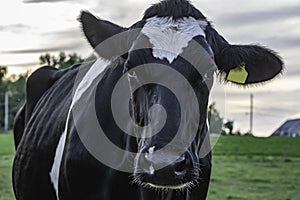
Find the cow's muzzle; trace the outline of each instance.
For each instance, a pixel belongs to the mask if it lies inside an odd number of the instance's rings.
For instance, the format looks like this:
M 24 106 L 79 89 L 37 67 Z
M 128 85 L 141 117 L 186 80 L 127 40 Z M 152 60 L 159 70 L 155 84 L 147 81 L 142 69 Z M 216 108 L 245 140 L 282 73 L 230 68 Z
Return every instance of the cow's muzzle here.
M 151 147 L 149 153 L 139 156 L 136 161 L 135 168 L 134 178 L 134 182 L 147 188 L 164 189 L 162 190 L 170 189 L 181 190 L 185 189 L 189 189 L 197 184 L 197 180 L 199 176 L 199 163 L 196 163 L 192 157 L 191 153 L 188 151 L 181 155 L 180 156 L 172 154 L 166 155 L 151 155 Z M 164 166 L 163 168 L 159 168 L 158 166 Z M 172 162 L 169 160 L 176 160 Z

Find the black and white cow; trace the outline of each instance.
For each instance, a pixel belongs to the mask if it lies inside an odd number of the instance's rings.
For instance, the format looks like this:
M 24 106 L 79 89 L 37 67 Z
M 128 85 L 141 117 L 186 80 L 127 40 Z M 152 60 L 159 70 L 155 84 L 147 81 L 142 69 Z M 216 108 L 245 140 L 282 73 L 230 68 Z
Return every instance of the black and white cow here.
M 282 71 L 283 62 L 273 51 L 257 45 L 231 45 L 213 28 L 204 15 L 186 0 L 164 0 L 147 9 L 142 19 L 130 28 L 124 28 L 106 21 L 96 18 L 87 12 L 82 12 L 80 18 L 86 38 L 103 59 L 74 66 L 64 71 L 57 70 L 51 67 L 43 67 L 32 74 L 27 81 L 27 101 L 16 117 L 14 130 L 16 147 L 17 149 L 13 169 L 13 183 L 15 195 L 18 200 L 76 199 L 81 200 L 109 200 L 114 199 L 149 200 L 161 199 L 184 200 L 206 199 L 211 171 L 211 152 L 200 155 L 203 144 L 209 149 L 206 115 L 210 87 L 213 81 L 214 71 L 218 71 L 220 76 L 229 81 L 244 85 L 259 83 L 270 80 Z M 131 120 L 122 117 L 121 121 L 132 120 L 140 127 L 147 127 L 157 117 L 166 115 L 163 127 L 156 134 L 149 137 L 141 137 L 132 129 L 133 133 L 127 134 L 117 125 L 112 109 L 112 101 L 114 90 L 119 80 L 124 74 L 127 78 L 129 87 L 148 77 L 153 77 L 162 84 L 148 83 L 132 92 L 128 103 L 122 92 L 115 94 L 121 105 L 127 105 Z M 165 86 L 178 72 L 186 80 L 185 84 L 172 80 L 169 87 L 175 85 L 184 98 L 186 108 L 182 109 L 176 94 Z M 235 80 L 228 77 L 231 71 L 242 65 L 248 74 L 245 80 Z M 170 146 L 169 144 L 181 128 L 183 120 L 186 126 L 196 127 L 196 132 L 193 137 L 187 132 L 179 133 L 179 141 Z M 149 63 L 153 66 L 144 71 L 144 77 L 129 72 L 140 66 L 145 66 Z M 91 115 L 95 116 L 106 136 L 98 140 L 98 132 Z M 120 155 L 113 150 L 104 148 L 108 140 L 124 152 L 130 152 Z M 117 163 L 120 167 L 112 167 L 92 153 L 98 147 L 100 156 L 108 158 L 108 162 Z M 111 40 L 109 48 L 101 48 L 101 43 L 114 35 L 125 36 Z M 199 120 L 194 120 L 190 115 L 195 109 L 199 115 Z M 120 169 L 131 162 L 132 172 Z M 157 73 L 156 66 L 164 66 L 165 73 Z M 188 136 L 191 140 L 189 146 L 181 147 Z M 154 153 L 168 146 L 168 151 L 158 154 Z M 189 87 L 194 91 L 194 97 L 185 90 Z M 197 102 L 196 106 L 191 102 L 195 96 Z M 176 153 L 179 148 L 184 148 L 184 152 Z M 200 66 L 196 71 L 194 64 Z M 136 155 L 133 159 L 130 155 Z M 86 145 L 87 140 L 90 145 Z

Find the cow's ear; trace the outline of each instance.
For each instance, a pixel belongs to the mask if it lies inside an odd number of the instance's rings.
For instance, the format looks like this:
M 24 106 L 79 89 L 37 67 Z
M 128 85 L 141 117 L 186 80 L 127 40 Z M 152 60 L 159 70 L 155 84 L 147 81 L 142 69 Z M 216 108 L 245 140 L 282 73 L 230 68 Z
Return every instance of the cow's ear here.
M 283 63 L 280 57 L 273 51 L 267 48 L 257 45 L 232 45 L 227 42 L 223 37 L 219 35 L 215 29 L 208 27 L 207 32 L 207 39 L 213 50 L 215 55 L 215 61 L 221 73 L 226 81 L 235 82 L 233 83 L 245 85 L 264 82 L 270 80 L 282 72 L 283 67 Z
M 220 70 L 225 75 L 226 81 L 230 81 L 239 84 L 248 84 L 259 83 L 267 81 L 272 79 L 279 74 L 280 74 L 283 68 L 283 62 L 276 53 L 269 49 L 256 45 L 230 45 L 222 49 L 220 53 L 215 56 L 216 63 Z
M 86 11 L 82 11 L 80 16 L 79 17 L 79 21 L 81 22 L 84 34 L 91 45 L 101 57 L 109 59 L 111 58 L 107 55 L 111 55 L 110 53 L 99 51 L 96 47 L 101 43 L 107 39 L 128 29 L 119 26 L 108 21 L 102 20 L 94 16 L 90 13 Z M 116 49 L 118 47 L 111 47 L 112 49 Z

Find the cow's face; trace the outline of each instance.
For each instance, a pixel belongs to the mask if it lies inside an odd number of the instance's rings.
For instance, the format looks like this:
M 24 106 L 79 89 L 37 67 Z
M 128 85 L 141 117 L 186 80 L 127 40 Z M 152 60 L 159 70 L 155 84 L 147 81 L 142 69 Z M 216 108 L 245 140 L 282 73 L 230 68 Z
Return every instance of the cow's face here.
M 133 87 L 141 82 L 149 83 L 137 89 L 133 95 L 133 115 L 137 123 L 143 127 L 148 127 L 141 132 L 137 132 L 139 153 L 135 160 L 135 180 L 142 185 L 159 188 L 181 189 L 194 185 L 199 179 L 200 164 L 198 155 L 200 150 L 200 135 L 205 133 L 207 103 L 214 73 L 217 69 L 212 59 L 214 54 L 206 40 L 205 28 L 208 24 L 204 17 L 195 19 L 195 16 L 185 16 L 178 17 L 170 16 L 156 15 L 145 19 L 140 31 L 129 51 L 125 66 L 129 73 L 129 84 Z M 142 72 L 137 72 L 134 68 L 143 68 Z
M 133 34 L 129 34 L 119 45 L 128 49 L 128 53 L 122 56 L 127 61 L 124 61 L 124 69 L 129 74 L 128 78 L 130 87 L 137 88 L 132 94 L 131 115 L 139 126 L 145 128 L 135 132 L 138 139 L 138 155 L 135 159 L 135 171 L 134 176 L 136 182 L 145 186 L 166 189 L 183 189 L 195 185 L 201 178 L 201 158 L 199 154 L 204 137 L 207 133 L 206 120 L 207 105 L 210 89 L 212 85 L 214 72 L 218 70 L 220 75 L 228 81 L 244 85 L 270 80 L 282 70 L 282 62 L 271 50 L 257 46 L 231 45 L 213 29 L 202 13 L 185 0 L 166 0 L 152 6 L 146 11 L 143 19 L 128 29 L 95 18 L 88 13 L 83 13 L 81 19 L 85 33 L 91 45 L 95 47 L 109 36 L 118 33 L 134 29 L 139 29 Z M 227 78 L 230 71 L 243 65 L 249 74 L 244 81 Z M 98 51 L 100 56 L 111 59 L 111 56 L 102 51 Z

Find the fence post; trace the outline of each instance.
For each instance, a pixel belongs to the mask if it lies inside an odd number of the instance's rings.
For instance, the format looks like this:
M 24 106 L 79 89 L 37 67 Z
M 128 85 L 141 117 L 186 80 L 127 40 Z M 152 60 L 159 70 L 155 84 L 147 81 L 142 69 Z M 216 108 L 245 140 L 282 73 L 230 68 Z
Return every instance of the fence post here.
M 287 162 L 289 161 L 288 149 L 285 149 L 284 154 L 284 161 Z
M 4 97 L 4 108 L 5 106 L 4 111 L 4 131 L 6 132 L 8 131 L 9 123 L 9 95 L 8 91 L 6 91 Z
M 239 148 L 237 146 L 235 149 L 235 161 L 238 161 L 239 157 Z

